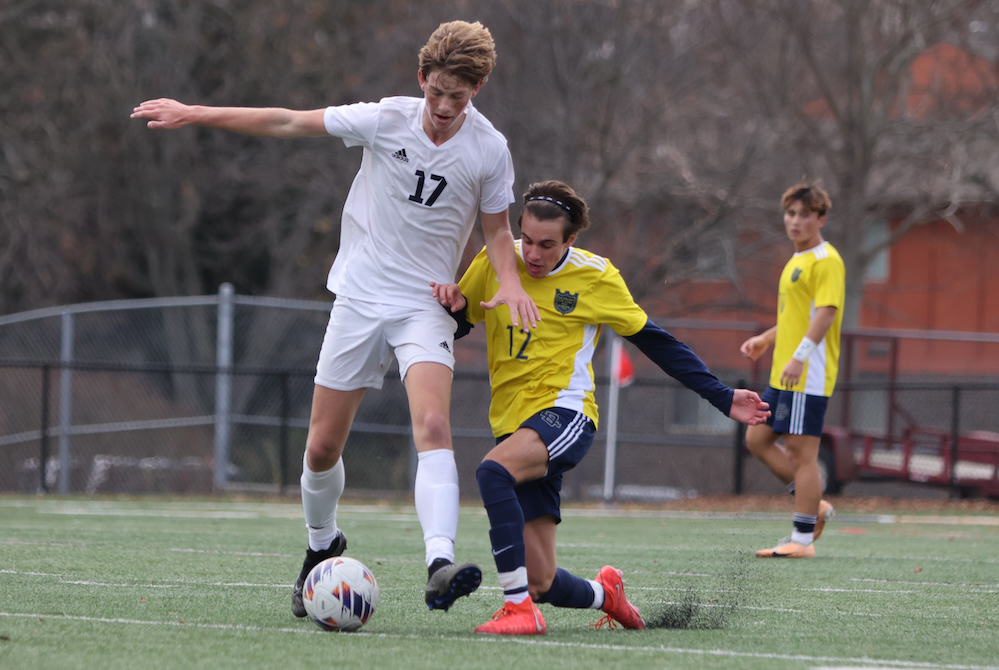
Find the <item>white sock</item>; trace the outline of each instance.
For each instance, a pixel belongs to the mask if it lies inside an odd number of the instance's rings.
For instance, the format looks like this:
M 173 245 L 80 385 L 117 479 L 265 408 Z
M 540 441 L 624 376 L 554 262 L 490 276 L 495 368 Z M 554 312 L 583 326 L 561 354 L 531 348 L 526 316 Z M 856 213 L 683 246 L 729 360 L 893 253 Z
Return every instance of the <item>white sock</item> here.
M 525 601 L 529 596 L 527 572 L 527 568 L 522 566 L 511 572 L 499 573 L 498 575 L 500 584 L 504 591 L 504 600 L 515 604 L 519 604 Z M 505 593 L 512 590 L 518 590 L 513 593 Z
M 336 521 L 336 514 L 338 502 L 343 492 L 345 483 L 345 475 L 342 457 L 331 469 L 321 472 L 314 472 L 308 467 L 307 458 L 303 458 L 303 473 L 300 480 L 304 515 L 309 534 L 309 547 L 314 551 L 321 551 L 327 549 L 338 532 Z
M 426 550 L 426 563 L 428 568 L 434 559 L 441 557 L 454 562 L 454 544 L 457 530 L 459 507 L 459 494 L 458 475 L 453 451 L 445 448 L 419 453 L 414 495 L 417 513 L 423 530 Z
M 814 542 L 814 532 L 808 533 L 803 533 L 793 529 L 791 535 L 792 542 L 793 542 L 806 547 Z
M 585 580 L 589 582 L 593 589 L 594 593 L 594 601 L 590 606 L 591 609 L 600 609 L 603 607 L 605 599 L 605 591 L 603 587 L 599 582 L 592 580 Z

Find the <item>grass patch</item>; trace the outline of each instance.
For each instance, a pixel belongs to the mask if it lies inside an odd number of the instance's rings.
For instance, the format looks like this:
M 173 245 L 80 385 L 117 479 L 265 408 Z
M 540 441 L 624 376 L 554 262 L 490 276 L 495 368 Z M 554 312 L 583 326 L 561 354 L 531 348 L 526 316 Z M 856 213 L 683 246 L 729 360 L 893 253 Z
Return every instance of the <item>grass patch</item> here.
M 382 590 L 378 610 L 359 634 L 329 634 L 290 614 L 290 586 L 300 567 L 305 535 L 300 505 L 279 503 L 0 497 L 0 668 L 318 668 L 505 668 L 515 666 L 557 668 L 787 668 L 851 666 L 991 668 L 999 664 L 999 526 L 931 523 L 875 523 L 838 516 L 827 528 L 813 560 L 756 560 L 751 553 L 787 533 L 790 518 L 702 518 L 645 512 L 611 518 L 577 509 L 559 527 L 560 566 L 589 579 L 605 564 L 623 569 L 627 593 L 654 627 L 647 631 L 594 629 L 600 612 L 542 607 L 549 633 L 537 638 L 497 638 L 473 635 L 472 628 L 488 619 L 503 601 L 491 558 L 485 515 L 473 506 L 462 510 L 457 558 L 479 562 L 484 568 L 483 588 L 445 613 L 426 610 L 422 533 L 412 507 L 342 505 L 339 520 L 349 539 L 348 553 L 372 568 Z

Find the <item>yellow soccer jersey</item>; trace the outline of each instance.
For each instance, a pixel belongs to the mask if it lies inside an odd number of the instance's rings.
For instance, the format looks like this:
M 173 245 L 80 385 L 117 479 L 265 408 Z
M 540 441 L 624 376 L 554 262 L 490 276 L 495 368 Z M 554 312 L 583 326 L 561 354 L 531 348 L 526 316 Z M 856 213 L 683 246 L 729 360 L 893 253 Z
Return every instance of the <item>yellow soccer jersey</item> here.
M 462 293 L 468 301 L 467 318 L 470 323 L 486 322 L 488 345 L 488 364 L 492 389 L 489 424 L 497 437 L 512 433 L 528 418 L 542 409 L 557 407 L 583 412 L 597 424 L 592 360 L 604 323 L 623 336 L 633 335 L 644 327 L 649 317 L 634 301 L 618 270 L 606 259 L 584 250 L 570 247 L 566 258 L 544 278 L 531 278 L 520 256 L 520 244 L 517 240 L 518 266 L 522 286 L 539 308 L 542 320 L 528 334 L 513 326 L 509 311 L 504 305 L 487 311 L 478 303 L 492 299 L 500 284 L 484 250 L 479 253 L 459 282 Z
M 779 283 L 777 329 L 770 380 L 770 386 L 781 390 L 780 378 L 784 368 L 791 358 L 805 334 L 817 307 L 833 306 L 837 308 L 836 319 L 806 363 L 801 378 L 791 390 L 818 396 L 831 396 L 837 377 L 841 327 L 845 296 L 845 267 L 839 254 L 827 241 L 812 249 L 794 254 L 783 269 Z

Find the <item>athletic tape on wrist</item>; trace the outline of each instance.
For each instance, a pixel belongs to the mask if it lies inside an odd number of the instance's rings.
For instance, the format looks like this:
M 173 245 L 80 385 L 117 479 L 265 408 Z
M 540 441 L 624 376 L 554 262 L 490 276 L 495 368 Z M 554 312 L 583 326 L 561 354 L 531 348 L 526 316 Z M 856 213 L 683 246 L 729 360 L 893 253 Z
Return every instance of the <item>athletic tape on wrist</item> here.
M 800 362 L 805 363 L 817 347 L 817 344 L 806 336 L 801 341 L 793 355 L 792 358 Z

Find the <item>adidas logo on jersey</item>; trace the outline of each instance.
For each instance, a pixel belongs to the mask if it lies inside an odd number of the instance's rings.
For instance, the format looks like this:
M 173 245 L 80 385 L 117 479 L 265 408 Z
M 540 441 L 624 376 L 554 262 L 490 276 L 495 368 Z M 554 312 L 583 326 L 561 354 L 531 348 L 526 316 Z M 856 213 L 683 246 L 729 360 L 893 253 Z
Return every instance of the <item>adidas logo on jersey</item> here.
M 403 162 L 409 162 L 405 149 L 403 148 L 396 152 L 392 153 L 392 157 Z
M 440 342 L 439 346 L 450 353 L 450 348 L 447 342 Z

